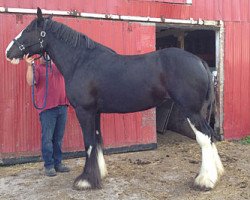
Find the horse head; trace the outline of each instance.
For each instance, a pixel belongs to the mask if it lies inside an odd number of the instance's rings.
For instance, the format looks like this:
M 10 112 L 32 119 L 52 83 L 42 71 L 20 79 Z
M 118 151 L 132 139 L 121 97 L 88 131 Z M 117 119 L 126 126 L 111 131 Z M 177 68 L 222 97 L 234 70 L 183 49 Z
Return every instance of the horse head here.
M 41 8 L 37 8 L 37 18 L 35 19 L 23 30 L 12 40 L 6 49 L 6 54 L 7 60 L 11 62 L 13 64 L 18 64 L 20 59 L 22 59 L 25 54 L 29 54 L 31 56 L 36 54 L 40 54 L 44 52 L 47 44 L 46 43 L 46 28 L 47 22 L 50 18 L 44 18 L 42 14 Z

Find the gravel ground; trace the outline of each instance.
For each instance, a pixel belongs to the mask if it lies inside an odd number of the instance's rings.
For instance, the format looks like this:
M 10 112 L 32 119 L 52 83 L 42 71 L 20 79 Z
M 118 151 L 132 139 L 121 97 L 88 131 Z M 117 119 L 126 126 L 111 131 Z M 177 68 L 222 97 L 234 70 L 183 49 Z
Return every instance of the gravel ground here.
M 214 190 L 205 192 L 197 190 L 193 187 L 194 178 L 199 170 L 201 157 L 199 145 L 195 141 L 175 133 L 169 131 L 164 135 L 158 135 L 158 149 L 151 151 L 145 151 L 133 153 L 106 155 L 105 157 L 109 173 L 107 177 L 103 180 L 103 188 L 99 190 L 76 191 L 71 188 L 74 180 L 82 171 L 84 162 L 84 158 L 71 159 L 63 161 L 71 168 L 71 172 L 64 174 L 59 174 L 55 177 L 48 177 L 44 176 L 43 167 L 43 163 L 24 164 L 0 168 L 0 199 L 3 200 L 44 200 L 48 199 L 73 200 L 81 199 L 85 200 L 138 200 L 153 200 L 157 199 L 182 200 L 241 200 L 250 199 L 250 145 L 244 145 L 237 142 L 230 142 L 224 141 L 217 144 L 218 150 L 225 168 L 226 172 Z

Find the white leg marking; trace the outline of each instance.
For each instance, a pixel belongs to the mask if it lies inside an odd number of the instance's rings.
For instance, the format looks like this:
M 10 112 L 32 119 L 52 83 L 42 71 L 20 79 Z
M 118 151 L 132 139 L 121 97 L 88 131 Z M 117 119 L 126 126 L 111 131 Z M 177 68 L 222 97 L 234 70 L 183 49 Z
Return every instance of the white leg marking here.
M 91 188 L 91 184 L 86 180 L 80 180 L 76 185 L 77 187 L 86 189 Z
M 224 167 L 223 166 L 220 158 L 215 144 L 213 142 L 212 146 L 214 157 L 214 159 L 217 170 L 219 176 L 223 175 L 224 171 Z
M 196 129 L 189 119 L 188 120 L 188 121 L 190 125 L 196 136 L 196 139 L 201 148 L 202 152 L 202 161 L 201 168 L 199 174 L 196 178 L 195 180 L 195 184 L 201 187 L 209 188 L 213 189 L 218 179 L 218 174 L 216 164 L 215 165 L 216 162 L 214 158 L 215 153 L 213 148 L 212 147 L 211 143 L 211 139 L 206 135 Z
M 105 161 L 103 153 L 101 146 L 98 145 L 97 148 L 97 159 L 100 173 L 101 177 L 102 178 L 103 178 L 108 174 Z M 98 135 L 100 134 L 98 130 L 96 130 L 96 134 Z
M 102 149 L 99 145 L 97 148 L 97 154 L 98 164 L 100 172 L 101 178 L 104 178 L 107 174 L 107 170 L 105 161 Z
M 92 146 L 90 145 L 87 151 L 88 157 L 90 157 L 92 150 Z

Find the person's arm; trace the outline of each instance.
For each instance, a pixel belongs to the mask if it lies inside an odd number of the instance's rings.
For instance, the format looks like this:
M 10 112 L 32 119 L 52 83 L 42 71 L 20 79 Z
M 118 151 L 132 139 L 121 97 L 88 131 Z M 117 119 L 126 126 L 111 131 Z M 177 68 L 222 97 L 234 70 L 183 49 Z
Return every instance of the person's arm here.
M 26 80 L 29 86 L 32 86 L 33 82 L 33 75 L 32 62 L 35 60 L 31 57 L 27 57 L 30 55 L 26 54 L 28 55 L 24 55 L 24 57 L 23 57 L 27 64 Z

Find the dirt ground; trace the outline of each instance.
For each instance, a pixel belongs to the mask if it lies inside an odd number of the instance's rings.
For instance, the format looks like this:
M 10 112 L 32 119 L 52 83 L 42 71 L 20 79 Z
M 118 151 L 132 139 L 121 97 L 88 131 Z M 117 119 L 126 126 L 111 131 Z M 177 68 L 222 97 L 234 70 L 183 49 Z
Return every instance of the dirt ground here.
M 158 146 L 157 150 L 132 153 L 109 155 L 105 156 L 109 173 L 107 177 L 103 180 L 103 188 L 100 190 L 76 191 L 71 188 L 74 180 L 82 171 L 82 167 L 84 162 L 83 158 L 65 160 L 64 162 L 71 167 L 71 172 L 66 174 L 59 174 L 55 177 L 45 177 L 43 174 L 43 163 L 26 164 L 0 168 L 0 199 L 5 200 L 9 199 L 14 200 L 35 200 L 42 200 L 49 199 L 66 200 L 70 199 L 75 200 L 79 199 L 88 200 L 154 200 L 156 199 L 183 200 L 241 200 L 250 199 L 250 145 L 243 145 L 237 142 L 223 142 L 217 143 L 218 150 L 225 168 L 226 172 L 214 190 L 205 192 L 197 190 L 193 187 L 193 181 L 200 167 L 200 150 L 198 145 L 195 141 L 171 132 L 167 132 L 167 134 L 158 136 Z

